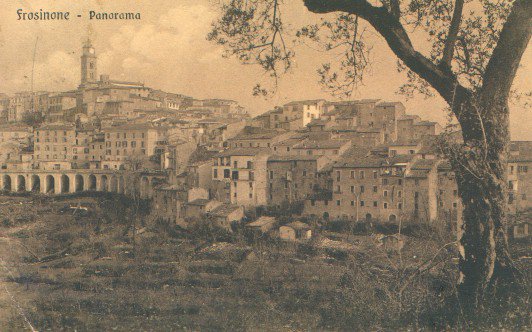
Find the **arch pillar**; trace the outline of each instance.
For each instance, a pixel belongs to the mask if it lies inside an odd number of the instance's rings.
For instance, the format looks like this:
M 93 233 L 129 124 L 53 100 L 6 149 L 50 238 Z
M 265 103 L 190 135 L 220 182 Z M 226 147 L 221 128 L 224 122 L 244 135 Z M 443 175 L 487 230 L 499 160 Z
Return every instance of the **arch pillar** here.
M 47 185 L 46 180 L 46 175 L 38 175 L 40 180 L 40 191 L 42 194 L 46 194 Z
M 11 175 L 11 192 L 18 192 L 19 178 L 19 174 L 16 173 Z
M 76 192 L 75 181 L 75 173 L 72 173 L 67 175 L 69 179 L 69 191 L 70 193 L 74 193 Z

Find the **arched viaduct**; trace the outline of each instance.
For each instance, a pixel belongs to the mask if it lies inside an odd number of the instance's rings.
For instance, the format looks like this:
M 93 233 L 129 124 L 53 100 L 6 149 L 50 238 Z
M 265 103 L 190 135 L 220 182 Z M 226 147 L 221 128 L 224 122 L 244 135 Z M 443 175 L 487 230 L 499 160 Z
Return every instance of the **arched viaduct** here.
M 105 192 L 111 192 L 129 195 L 138 190 L 141 198 L 151 198 L 154 185 L 160 177 L 148 174 L 137 174 L 139 181 L 131 181 L 131 177 L 127 176 L 124 172 L 108 170 L 60 170 L 53 171 L 35 170 L 11 170 L 9 171 L 0 171 L 0 190 L 15 192 L 32 192 L 46 194 L 64 194 L 88 191 Z

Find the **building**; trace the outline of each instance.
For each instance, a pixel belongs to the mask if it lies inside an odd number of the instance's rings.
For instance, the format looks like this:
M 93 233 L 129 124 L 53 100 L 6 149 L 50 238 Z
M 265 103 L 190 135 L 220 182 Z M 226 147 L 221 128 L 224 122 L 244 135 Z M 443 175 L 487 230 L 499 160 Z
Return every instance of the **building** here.
M 279 235 L 280 239 L 287 241 L 306 240 L 311 239 L 312 235 L 312 231 L 311 227 L 306 224 L 299 221 L 295 221 L 282 226 L 279 229 Z
M 73 142 L 76 142 L 76 127 L 71 124 L 46 124 L 40 127 L 39 127 L 34 130 L 34 160 L 38 168 L 45 170 L 54 169 L 72 169 L 73 153 Z
M 105 133 L 105 147 L 106 149 L 104 161 L 102 163 L 104 169 L 129 169 L 152 168 L 156 169 L 160 168 L 160 156 L 164 150 L 164 146 L 166 143 L 166 128 L 156 126 L 149 124 L 128 124 L 114 127 L 108 127 L 101 130 Z
M 286 155 L 284 156 L 274 155 L 269 157 L 267 162 L 268 182 L 268 204 L 273 205 L 289 204 L 297 202 L 301 202 L 313 194 L 316 187 L 320 187 L 320 180 L 317 173 L 327 164 L 328 159 L 318 156 L 294 156 Z
M 256 220 L 252 222 L 245 225 L 246 230 L 252 234 L 253 235 L 260 235 L 264 234 L 268 232 L 274 228 L 276 224 L 276 219 L 273 217 L 265 216 L 261 216 Z
M 247 207 L 266 205 L 268 201 L 267 164 L 270 149 L 266 148 L 231 148 L 220 153 L 213 159 L 212 174 L 212 178 L 215 194 L 215 198 L 220 201 Z

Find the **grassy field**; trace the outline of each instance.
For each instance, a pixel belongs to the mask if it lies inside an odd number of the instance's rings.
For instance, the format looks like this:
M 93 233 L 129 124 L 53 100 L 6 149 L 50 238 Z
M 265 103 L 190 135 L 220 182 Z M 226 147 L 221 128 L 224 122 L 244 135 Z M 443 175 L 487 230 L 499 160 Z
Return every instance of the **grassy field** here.
M 134 213 L 129 202 L 114 196 L 50 199 L 2 197 L 0 201 L 0 275 L 2 279 L 0 305 L 0 330 L 25 330 L 31 325 L 37 330 L 71 330 L 84 331 L 107 330 L 264 330 L 268 331 L 329 330 L 374 330 L 468 328 L 467 321 L 461 320 L 453 300 L 456 276 L 455 253 L 451 246 L 441 249 L 446 242 L 445 236 L 427 230 L 405 236 L 405 244 L 401 253 L 388 252 L 369 235 L 356 235 L 324 231 L 312 243 L 302 244 L 283 243 L 273 239 L 247 240 L 241 233 L 223 234 L 224 243 L 212 241 L 221 233 L 217 230 L 194 229 L 188 233 L 148 222 L 148 217 Z M 519 311 L 485 322 L 486 326 L 527 324 L 528 310 Z M 95 206 L 88 215 L 61 211 L 65 204 L 78 201 Z

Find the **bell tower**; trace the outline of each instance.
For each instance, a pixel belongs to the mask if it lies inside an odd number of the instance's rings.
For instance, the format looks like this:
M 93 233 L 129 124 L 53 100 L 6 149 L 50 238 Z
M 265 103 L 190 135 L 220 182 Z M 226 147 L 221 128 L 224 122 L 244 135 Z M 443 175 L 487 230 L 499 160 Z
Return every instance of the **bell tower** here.
M 83 86 L 89 83 L 93 83 L 97 81 L 97 58 L 94 47 L 93 47 L 90 39 L 89 38 L 83 46 L 82 54 L 81 59 L 81 85 Z

